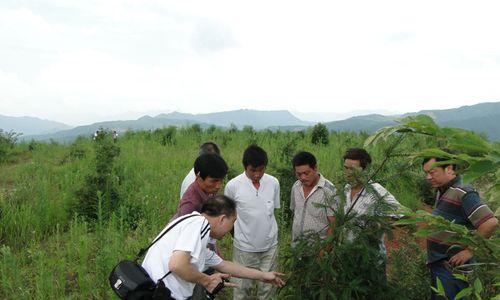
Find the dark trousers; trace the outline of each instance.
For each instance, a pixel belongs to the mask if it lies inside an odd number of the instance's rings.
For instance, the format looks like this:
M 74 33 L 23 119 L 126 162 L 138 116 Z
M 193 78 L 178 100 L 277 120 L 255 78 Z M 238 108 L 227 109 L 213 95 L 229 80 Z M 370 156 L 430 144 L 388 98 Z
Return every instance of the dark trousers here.
M 440 260 L 429 265 L 431 273 L 431 283 L 433 287 L 437 287 L 437 278 L 439 278 L 444 288 L 447 299 L 454 299 L 456 295 L 464 288 L 468 287 L 468 282 L 458 279 L 454 277 L 448 264 L 446 260 Z M 431 299 L 434 300 L 444 300 L 445 298 L 437 295 L 433 292 Z

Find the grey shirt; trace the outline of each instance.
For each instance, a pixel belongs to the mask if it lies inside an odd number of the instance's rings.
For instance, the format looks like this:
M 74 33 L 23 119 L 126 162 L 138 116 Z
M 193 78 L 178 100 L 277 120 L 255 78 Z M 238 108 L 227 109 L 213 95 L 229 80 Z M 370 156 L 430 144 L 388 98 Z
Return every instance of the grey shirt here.
M 303 186 L 300 181 L 296 181 L 292 188 L 291 195 L 290 208 L 294 213 L 292 229 L 292 242 L 295 242 L 300 235 L 309 232 L 314 232 L 319 233 L 321 237 L 326 237 L 329 223 L 328 217 L 333 216 L 333 212 L 332 207 L 338 202 L 338 198 L 334 197 L 337 194 L 335 188 L 331 182 L 326 179 L 320 174 L 320 178 L 316 186 L 312 189 L 307 198 L 304 195 Z

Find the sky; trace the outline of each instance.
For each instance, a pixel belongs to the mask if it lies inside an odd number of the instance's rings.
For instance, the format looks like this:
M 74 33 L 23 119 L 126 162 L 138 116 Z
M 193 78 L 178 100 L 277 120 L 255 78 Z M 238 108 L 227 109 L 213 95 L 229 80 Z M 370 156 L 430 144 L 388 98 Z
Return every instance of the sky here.
M 276 110 L 283 109 L 305 113 L 344 113 L 352 111 L 377 111 L 408 112 L 426 109 L 441 109 L 486 102 L 500 101 L 500 1 L 405 1 L 358 1 L 237 1 L 91 0 L 85 1 L 49 0 L 44 1 L 2 0 L 0 4 L 0 115 L 32 116 L 59 121 L 72 125 L 81 125 L 110 118 L 175 111 L 201 113 L 242 109 Z

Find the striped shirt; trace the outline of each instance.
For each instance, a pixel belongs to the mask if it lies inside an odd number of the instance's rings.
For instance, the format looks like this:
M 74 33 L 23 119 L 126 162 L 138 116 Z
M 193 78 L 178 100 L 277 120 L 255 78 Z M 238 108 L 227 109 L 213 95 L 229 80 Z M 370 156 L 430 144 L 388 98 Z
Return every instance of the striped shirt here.
M 452 221 L 457 224 L 463 225 L 471 230 L 476 229 L 489 219 L 494 217 L 493 213 L 487 205 L 482 202 L 477 192 L 471 186 L 463 186 L 459 177 L 456 177 L 445 186 L 439 189 L 436 198 L 435 206 L 432 212 L 434 215 L 441 216 L 447 220 Z M 429 264 L 443 259 L 448 259 L 463 249 L 455 244 L 446 241 L 457 234 L 450 231 L 441 231 L 427 237 L 427 251 Z
M 314 232 L 319 233 L 321 237 L 325 238 L 327 234 L 329 223 L 328 217 L 334 216 L 332 208 L 338 203 L 338 197 L 335 197 L 336 193 L 334 185 L 320 174 L 320 178 L 318 182 L 311 191 L 307 197 L 304 196 L 303 185 L 298 179 L 292 187 L 290 204 L 290 208 L 294 213 L 292 229 L 292 243 L 297 241 L 299 236 L 308 232 Z

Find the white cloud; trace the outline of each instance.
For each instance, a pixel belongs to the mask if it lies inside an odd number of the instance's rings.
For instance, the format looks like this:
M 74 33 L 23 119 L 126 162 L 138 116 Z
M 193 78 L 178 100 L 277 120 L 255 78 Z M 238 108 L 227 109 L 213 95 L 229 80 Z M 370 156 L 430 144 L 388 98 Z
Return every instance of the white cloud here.
M 207 112 L 242 108 L 299 110 L 305 112 L 323 111 L 342 112 L 365 109 L 406 111 L 430 108 L 443 108 L 486 101 L 499 101 L 500 87 L 496 82 L 500 75 L 500 40 L 496 38 L 499 34 L 500 22 L 496 15 L 500 5 L 493 1 L 470 2 L 452 1 L 350 1 L 346 2 L 318 1 L 305 2 L 283 1 L 140 1 L 124 0 L 67 2 L 62 0 L 51 0 L 42 5 L 30 5 L 0 10 L 0 87 L 0 110 L 5 113 L 31 112 L 65 121 L 97 119 L 101 116 L 135 111 L 170 109 L 191 112 Z

